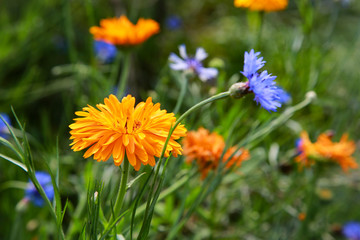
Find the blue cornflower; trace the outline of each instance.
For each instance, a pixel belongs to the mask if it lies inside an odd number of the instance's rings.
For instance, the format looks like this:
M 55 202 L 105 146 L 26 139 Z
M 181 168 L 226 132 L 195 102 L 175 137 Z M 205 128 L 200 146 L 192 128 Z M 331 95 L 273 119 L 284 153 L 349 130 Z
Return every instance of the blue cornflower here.
M 276 77 L 269 74 L 266 70 L 260 73 L 258 71 L 264 66 L 265 62 L 262 57 L 258 58 L 261 52 L 256 52 L 256 54 L 253 49 L 249 53 L 245 51 L 244 62 L 244 66 L 241 72 L 244 76 L 248 78 L 248 82 L 249 90 L 255 94 L 254 100 L 262 106 L 265 109 L 270 112 L 271 111 L 275 112 L 278 107 L 281 107 L 281 104 L 284 100 L 284 90 L 276 85 L 275 81 Z
M 169 16 L 166 20 L 166 27 L 171 30 L 176 30 L 180 28 L 181 28 L 182 24 L 182 21 L 180 17 L 176 15 L 171 15 L 173 16 Z
M 116 56 L 117 52 L 117 50 L 115 46 L 109 43 L 103 41 L 95 40 L 94 43 L 94 49 L 96 57 L 102 62 L 105 63 L 109 63 L 113 62 Z
M 360 240 L 360 223 L 352 221 L 353 222 L 349 222 L 344 225 L 342 230 L 343 234 L 347 239 L 352 240 Z
M 170 68 L 174 70 L 181 71 L 189 71 L 194 73 L 203 81 L 207 81 L 214 78 L 218 75 L 218 70 L 215 68 L 204 68 L 202 64 L 202 61 L 207 58 L 207 54 L 203 48 L 197 48 L 196 52 L 194 57 L 188 57 L 187 53 L 186 52 L 186 48 L 184 44 L 183 44 L 179 46 L 179 48 L 180 56 L 184 59 L 182 59 L 172 52 L 169 57 L 170 62 Z
M 7 126 L 4 121 L 0 118 L 0 137 L 7 138 L 8 136 L 8 130 Z M 7 114 L 3 113 L 0 114 L 3 119 L 10 125 L 11 125 L 10 118 Z
M 35 176 L 38 181 L 44 190 L 45 193 L 51 202 L 52 201 L 54 197 L 54 189 L 52 184 L 51 177 L 48 173 L 40 171 L 35 172 Z M 29 180 L 28 186 L 25 191 L 25 199 L 29 199 L 34 205 L 40 207 L 44 205 L 44 201 L 40 194 L 35 187 L 33 183 Z

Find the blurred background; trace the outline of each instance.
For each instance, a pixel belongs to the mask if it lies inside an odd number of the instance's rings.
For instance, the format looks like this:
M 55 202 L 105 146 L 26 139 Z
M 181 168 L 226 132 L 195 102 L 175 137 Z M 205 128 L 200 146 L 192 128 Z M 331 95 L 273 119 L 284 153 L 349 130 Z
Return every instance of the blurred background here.
M 292 0 L 284 11 L 262 13 L 234 7 L 233 1 L 209 0 L 198 1 L 132 0 L 123 1 L 115 0 L 30 0 L 26 1 L 2 1 L 0 11 L 0 112 L 10 115 L 12 126 L 17 127 L 12 107 L 29 135 L 36 166 L 44 170 L 43 160 L 53 169 L 57 166 L 54 162 L 58 151 L 61 159 L 60 186 L 62 200 L 71 202 L 64 219 L 64 229 L 68 229 L 70 220 L 78 216 L 75 210 L 86 194 L 86 185 L 90 179 L 101 180 L 110 185 L 118 180 L 109 176 L 120 173 L 110 162 L 92 165 L 94 161 L 82 159 L 82 154 L 70 151 L 69 128 L 75 112 L 88 104 L 95 105 L 115 91 L 114 79 L 118 79 L 116 60 L 102 61 L 94 49 L 94 41 L 88 29 L 104 18 L 125 15 L 134 23 L 140 18 L 152 18 L 160 23 L 161 32 L 134 49 L 126 92 L 136 96 L 138 102 L 150 96 L 169 111 L 173 110 L 180 91 L 180 85 L 167 65 L 170 52 L 178 53 L 178 45 L 186 44 L 188 54 L 195 53 L 197 47 L 203 47 L 209 55 L 204 64 L 219 69 L 219 77 L 212 82 L 200 83 L 198 79 L 189 85 L 191 97 L 185 98 L 180 113 L 206 97 L 228 89 L 233 83 L 245 79 L 241 74 L 245 51 L 260 51 L 266 62 L 266 69 L 277 77 L 277 81 L 291 96 L 291 101 L 287 106 L 301 102 L 308 91 L 314 90 L 318 97 L 312 104 L 297 112 L 282 126 L 270 133 L 260 141 L 251 145 L 252 159 L 245 163 L 242 171 L 227 176 L 211 198 L 206 200 L 177 235 L 177 239 L 295 239 L 300 236 L 307 236 L 301 239 L 345 239 L 341 234 L 341 226 L 347 221 L 360 219 L 360 184 L 359 169 L 344 174 L 339 167 L 326 167 L 317 181 L 312 200 L 306 198 L 311 180 L 311 172 L 299 171 L 293 160 L 295 144 L 301 130 L 306 130 L 314 141 L 320 133 L 332 130 L 337 142 L 345 132 L 359 144 L 360 120 L 360 69 L 358 65 L 360 57 L 360 2 L 356 0 Z M 15 224 L 22 225 L 23 239 L 47 239 L 56 228 L 45 220 L 50 217 L 45 209 L 30 208 L 20 219 L 14 210 L 24 194 L 23 189 L 28 179 L 25 173 L 5 160 L 0 160 L 0 171 L 0 239 L 8 239 Z M 281 115 L 283 109 L 271 114 L 257 107 L 250 96 L 241 101 L 229 99 L 205 108 L 185 121 L 189 131 L 202 126 L 228 137 L 232 144 L 238 144 L 261 123 L 268 123 Z M 165 202 L 161 202 L 153 221 L 152 239 L 164 239 L 176 218 L 169 209 L 176 208 L 179 196 L 175 195 Z M 313 214 L 307 235 L 299 234 L 302 222 L 298 215 L 307 210 L 307 201 L 315 201 Z M 187 187 L 178 194 L 185 193 L 191 198 L 200 189 Z M 189 169 L 180 162 L 171 168 Z M 197 178 L 192 186 L 201 186 Z M 104 196 L 112 194 L 111 187 Z M 1 147 L 0 151 L 7 153 L 7 149 Z M 240 122 L 230 128 L 235 120 Z M 171 179 L 167 179 L 167 185 L 171 185 Z

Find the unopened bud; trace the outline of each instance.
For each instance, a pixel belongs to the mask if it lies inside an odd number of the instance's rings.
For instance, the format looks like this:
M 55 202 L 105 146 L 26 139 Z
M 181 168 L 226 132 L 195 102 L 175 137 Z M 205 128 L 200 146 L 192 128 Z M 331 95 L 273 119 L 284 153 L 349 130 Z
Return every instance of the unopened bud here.
M 317 96 L 316 92 L 312 91 L 310 91 L 306 93 L 306 98 L 310 99 L 311 101 L 316 99 L 317 97 Z
M 229 90 L 230 94 L 231 97 L 236 98 L 240 98 L 244 96 L 250 92 L 248 82 L 239 82 L 232 85 Z

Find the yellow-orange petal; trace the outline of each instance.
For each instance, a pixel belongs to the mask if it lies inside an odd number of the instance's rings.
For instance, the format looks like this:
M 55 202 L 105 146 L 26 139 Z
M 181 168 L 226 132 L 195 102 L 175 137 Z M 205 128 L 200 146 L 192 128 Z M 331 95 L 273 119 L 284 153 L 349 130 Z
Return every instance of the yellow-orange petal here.
M 173 114 L 169 114 L 164 110 L 160 110 L 160 104 L 152 104 L 151 97 L 135 106 L 135 98 L 130 95 L 123 98 L 120 102 L 113 94 L 104 99 L 104 104 L 97 104 L 97 109 L 91 106 L 84 107 L 82 111 L 77 112 L 79 118 L 75 118 L 74 123 L 70 125 L 70 139 L 72 140 L 71 147 L 74 151 L 78 151 L 88 148 L 84 155 L 85 158 L 92 157 L 98 161 L 107 161 L 112 155 L 115 165 L 120 165 L 126 155 L 130 164 L 137 170 L 143 165 L 155 166 L 155 158 L 160 156 L 171 126 L 175 123 L 176 119 Z M 186 129 L 181 123 L 174 131 L 165 152 L 168 156 L 172 151 L 175 157 L 183 152 L 181 146 L 175 140 L 186 135 Z
M 282 10 L 286 8 L 288 4 L 288 0 L 234 0 L 234 5 L 235 7 L 248 8 L 253 11 L 266 11 L 268 12 L 273 11 L 277 11 Z

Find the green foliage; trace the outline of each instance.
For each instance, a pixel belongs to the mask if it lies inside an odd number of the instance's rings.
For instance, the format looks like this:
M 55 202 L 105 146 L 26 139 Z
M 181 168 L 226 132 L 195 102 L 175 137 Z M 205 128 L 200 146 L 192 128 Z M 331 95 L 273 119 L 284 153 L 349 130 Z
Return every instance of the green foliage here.
M 298 171 L 293 159 L 296 154 L 294 144 L 302 129 L 308 131 L 312 139 L 327 130 L 334 130 L 336 140 L 346 131 L 352 140 L 359 141 L 360 121 L 359 72 L 358 68 L 360 33 L 356 28 L 360 18 L 360 3 L 351 0 L 347 7 L 345 1 L 325 0 L 318 1 L 302 0 L 290 1 L 288 8 L 280 12 L 260 13 L 234 7 L 231 1 L 210 0 L 202 1 L 133 1 L 51 0 L 41 1 L 30 0 L 24 3 L 5 1 L 0 11 L 0 84 L 0 111 L 10 114 L 12 121 L 7 126 L 7 135 L 0 135 L 0 213 L 3 223 L 0 227 L 0 239 L 261 239 L 343 239 L 336 230 L 347 221 L 360 219 L 358 203 L 360 196 L 358 169 L 345 174 L 336 165 L 320 164 L 313 168 Z M 115 91 L 115 85 L 119 91 L 132 94 L 139 101 L 150 96 L 169 112 L 173 112 L 189 131 L 204 127 L 221 135 L 226 139 L 226 146 L 244 147 L 250 150 L 251 159 L 244 162 L 240 168 L 227 169 L 224 162 L 202 181 L 196 165 L 185 164 L 184 157 L 160 157 L 155 168 L 143 167 L 137 173 L 130 168 L 128 178 L 110 160 L 98 163 L 70 150 L 68 127 L 73 121 L 74 112 L 89 104 L 93 106 Z M 139 17 L 152 18 L 160 22 L 161 32 L 125 54 L 121 49 L 112 64 L 101 63 L 94 53 L 89 27 L 98 24 L 100 19 L 125 13 L 134 23 Z M 261 52 L 266 62 L 266 69 L 277 76 L 276 82 L 292 95 L 292 100 L 276 113 L 270 113 L 256 105 L 251 94 L 239 100 L 228 98 L 227 91 L 232 84 L 246 79 L 238 72 L 243 70 L 244 52 L 253 48 Z M 220 71 L 216 81 L 205 83 L 198 79 L 172 70 L 167 66 L 170 52 L 178 53 L 178 45 L 186 43 L 189 53 L 195 53 L 196 47 L 203 47 L 209 55 L 203 65 L 215 67 Z M 22 201 L 29 178 L 45 201 L 44 207 L 38 208 Z M 54 191 L 54 201 L 50 202 L 34 173 L 42 169 L 50 174 Z M 174 15 L 181 19 L 181 26 L 175 30 L 167 26 L 167 20 Z M 307 213 L 304 222 L 298 219 L 299 213 Z

